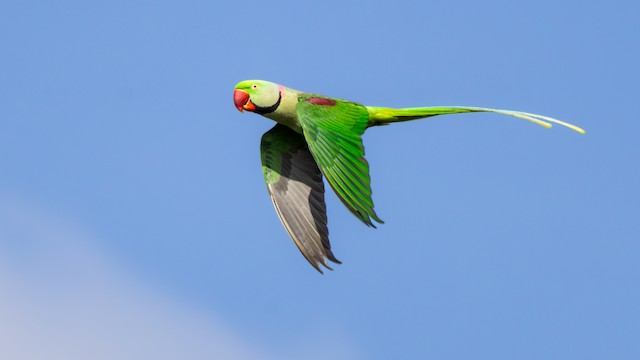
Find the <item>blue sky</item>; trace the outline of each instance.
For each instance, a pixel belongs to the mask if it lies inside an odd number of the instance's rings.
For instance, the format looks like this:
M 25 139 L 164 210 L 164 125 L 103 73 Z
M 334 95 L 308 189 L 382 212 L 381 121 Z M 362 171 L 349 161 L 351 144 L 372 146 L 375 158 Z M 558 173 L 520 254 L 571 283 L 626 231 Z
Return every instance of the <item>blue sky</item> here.
M 29 1 L 0 3 L 0 354 L 22 359 L 176 358 L 293 359 L 304 358 L 367 359 L 515 359 L 637 359 L 640 355 L 640 271 L 640 192 L 638 99 L 640 32 L 637 2 L 430 1 L 360 2 L 328 1 L 317 3 L 248 0 L 239 2 L 108 1 Z M 387 222 L 376 230 L 366 228 L 329 192 L 327 197 L 330 234 L 335 255 L 344 263 L 322 277 L 304 261 L 278 220 L 263 183 L 259 157 L 259 138 L 273 123 L 253 114 L 239 114 L 231 102 L 234 83 L 253 78 L 271 80 L 295 88 L 379 106 L 472 105 L 527 111 L 556 117 L 586 128 L 585 136 L 557 126 L 550 130 L 516 119 L 487 113 L 450 116 L 368 130 L 364 137 L 377 213 Z

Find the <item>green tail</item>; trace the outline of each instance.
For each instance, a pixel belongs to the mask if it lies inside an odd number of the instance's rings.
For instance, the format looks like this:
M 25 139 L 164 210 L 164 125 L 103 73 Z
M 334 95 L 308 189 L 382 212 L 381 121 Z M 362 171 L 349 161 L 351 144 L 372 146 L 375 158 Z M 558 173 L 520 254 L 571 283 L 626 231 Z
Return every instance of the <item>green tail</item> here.
M 456 106 L 450 107 L 433 107 L 411 108 L 396 109 L 392 108 L 372 107 L 367 106 L 369 114 L 369 122 L 368 126 L 386 125 L 391 123 L 407 121 L 435 116 L 439 115 L 478 112 L 491 112 L 510 116 L 526 120 L 548 128 L 552 127 L 552 122 L 569 128 L 582 134 L 586 134 L 584 130 L 577 126 L 549 117 L 535 114 L 516 111 L 474 107 L 460 107 Z

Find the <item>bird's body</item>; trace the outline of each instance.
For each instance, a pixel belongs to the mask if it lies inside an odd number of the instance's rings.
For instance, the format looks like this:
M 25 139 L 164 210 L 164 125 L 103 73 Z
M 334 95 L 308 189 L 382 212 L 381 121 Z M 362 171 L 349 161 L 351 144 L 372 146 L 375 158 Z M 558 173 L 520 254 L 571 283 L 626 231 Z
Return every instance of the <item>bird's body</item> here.
M 255 112 L 277 122 L 276 126 L 263 135 L 261 146 L 261 157 L 266 184 L 277 212 L 285 228 L 306 259 L 321 273 L 320 264 L 330 269 L 326 259 L 339 263 L 332 253 L 328 237 L 326 210 L 324 195 L 323 175 L 347 208 L 366 225 L 375 227 L 374 222 L 383 223 L 374 210 L 370 186 L 369 167 L 365 158 L 361 137 L 365 130 L 370 127 L 440 115 L 473 112 L 492 112 L 516 117 L 550 128 L 552 123 L 563 125 L 581 133 L 585 131 L 575 126 L 549 117 L 522 112 L 474 107 L 426 107 L 401 109 L 367 106 L 352 102 L 303 92 L 265 81 L 257 80 L 248 80 L 235 85 L 234 102 L 238 110 Z

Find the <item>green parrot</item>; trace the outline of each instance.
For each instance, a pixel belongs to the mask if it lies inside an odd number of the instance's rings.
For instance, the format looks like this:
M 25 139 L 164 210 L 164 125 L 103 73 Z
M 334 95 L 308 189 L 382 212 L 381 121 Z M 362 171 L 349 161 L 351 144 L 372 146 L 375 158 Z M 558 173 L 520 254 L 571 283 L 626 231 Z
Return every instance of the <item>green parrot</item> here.
M 323 176 L 346 207 L 366 225 L 375 228 L 374 222 L 383 223 L 374 210 L 368 163 L 365 157 L 361 136 L 367 128 L 440 115 L 476 112 L 490 112 L 507 115 L 530 121 L 548 128 L 554 123 L 565 126 L 584 135 L 584 130 L 574 125 L 545 116 L 516 111 L 460 106 L 443 107 L 393 108 L 366 106 L 353 102 L 294 90 L 275 83 L 259 80 L 245 80 L 236 85 L 233 97 L 236 108 L 241 112 L 245 110 L 274 120 L 278 123 L 262 136 L 260 148 L 263 173 L 269 194 L 284 227 L 302 254 L 316 270 L 322 273 L 321 265 L 331 270 L 327 260 L 337 264 L 341 263 L 332 253 L 328 233 Z

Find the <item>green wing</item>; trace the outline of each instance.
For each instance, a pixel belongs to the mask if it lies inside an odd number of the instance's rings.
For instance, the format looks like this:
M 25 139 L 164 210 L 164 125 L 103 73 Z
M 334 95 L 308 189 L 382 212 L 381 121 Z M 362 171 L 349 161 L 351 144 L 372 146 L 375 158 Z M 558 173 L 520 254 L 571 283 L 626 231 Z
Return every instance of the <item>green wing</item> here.
M 263 135 L 261 142 L 261 158 L 264 177 L 270 195 L 280 219 L 288 233 L 302 254 L 316 269 L 322 273 L 319 263 L 331 270 L 326 259 L 336 263 L 340 263 L 333 255 L 328 237 L 326 207 L 324 199 L 324 187 L 321 173 L 307 146 L 304 136 L 283 125 L 278 124 Z
M 368 111 L 364 106 L 347 101 L 334 99 L 318 95 L 301 94 L 296 107 L 297 114 L 310 150 L 328 182 L 341 200 L 352 213 L 367 225 L 375 227 L 373 220 L 379 223 L 384 223 L 374 211 L 368 163 L 364 157 L 364 149 L 361 138 L 367 126 L 368 120 Z

